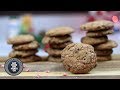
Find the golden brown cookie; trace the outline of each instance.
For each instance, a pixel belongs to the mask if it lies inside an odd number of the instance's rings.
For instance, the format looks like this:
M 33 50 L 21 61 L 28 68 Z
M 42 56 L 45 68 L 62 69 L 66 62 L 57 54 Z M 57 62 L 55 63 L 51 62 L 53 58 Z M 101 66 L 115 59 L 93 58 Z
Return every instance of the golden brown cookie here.
M 35 40 L 35 38 L 31 35 L 19 35 L 12 38 L 9 38 L 7 41 L 8 44 L 16 44 L 14 45 L 18 44 L 22 44 L 31 42 Z
M 32 56 L 22 58 L 18 58 L 24 63 L 33 62 L 42 61 L 42 58 L 36 55 L 32 55 Z
M 113 52 L 113 50 L 111 49 L 109 50 L 95 50 L 96 55 L 101 56 L 111 55 Z
M 110 55 L 106 56 L 97 56 L 97 61 L 107 61 L 112 60 L 112 56 Z
M 50 37 L 46 36 L 42 39 L 42 43 L 45 44 L 49 44 L 49 41 L 52 39 Z
M 6 62 L 9 58 L 10 57 L 0 57 L 0 62 Z
M 86 34 L 86 36 L 91 37 L 97 37 L 104 36 L 110 34 L 112 34 L 114 32 L 111 28 L 110 30 L 105 30 L 97 31 L 91 32 L 93 31 L 88 31 Z
M 60 58 L 62 57 L 57 57 L 49 56 L 48 59 L 48 61 L 53 62 L 61 62 L 64 61 Z
M 47 36 L 62 36 L 73 33 L 74 32 L 73 28 L 69 27 L 59 27 L 51 29 L 47 32 L 46 33 Z
M 68 45 L 74 42 L 71 41 L 69 41 L 64 43 L 58 44 L 50 44 L 50 47 L 56 49 L 62 49 L 66 47 Z
M 31 50 L 36 49 L 41 46 L 39 44 L 37 41 L 32 41 L 32 42 L 24 44 L 18 45 L 13 45 L 13 49 L 15 50 L 19 50 L 17 51 L 22 50 Z
M 67 36 L 61 36 L 57 37 L 59 36 L 55 37 L 51 37 L 45 36 L 42 41 L 43 44 L 49 44 L 47 43 L 52 44 L 58 44 L 66 42 L 71 41 L 71 39 L 72 39 L 70 35 L 65 35 Z
M 54 56 L 61 56 L 62 49 L 55 49 L 50 48 L 46 49 L 46 51 L 49 55 Z
M 80 26 L 81 30 L 90 31 L 96 31 L 105 30 L 113 28 L 114 25 L 113 22 L 105 20 L 96 20 L 98 21 L 89 22 Z
M 93 45 L 104 43 L 108 41 L 108 37 L 107 36 L 99 37 L 93 37 L 95 38 L 91 37 L 86 37 L 88 36 L 84 37 L 81 39 L 82 44 L 83 43 Z
M 104 50 L 109 49 L 107 50 L 114 48 L 118 46 L 118 45 L 115 41 L 111 40 L 108 40 L 107 42 L 94 46 L 95 50 Z
M 70 44 L 67 46 L 66 47 L 62 52 L 61 57 L 62 61 L 63 59 L 63 64 L 66 70 L 67 70 L 73 73 L 77 74 L 84 73 L 88 73 L 96 66 L 97 62 L 96 53 L 95 54 L 94 49 L 91 45 L 79 43 L 72 43 L 74 44 Z
M 14 51 L 10 52 L 9 57 L 27 57 L 33 55 L 38 52 L 38 50 L 34 50 L 24 51 L 16 51 L 12 50 Z

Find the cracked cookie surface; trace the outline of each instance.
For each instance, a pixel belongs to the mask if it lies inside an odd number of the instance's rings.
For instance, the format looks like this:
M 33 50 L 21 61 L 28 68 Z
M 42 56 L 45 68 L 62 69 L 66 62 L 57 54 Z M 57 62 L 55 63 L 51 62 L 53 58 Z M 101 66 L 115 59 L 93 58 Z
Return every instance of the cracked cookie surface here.
M 74 32 L 74 29 L 70 27 L 57 27 L 52 29 L 50 29 L 47 33 L 46 31 L 46 36 L 63 36 L 67 34 L 70 34 Z
M 86 37 L 82 37 L 81 40 L 82 43 L 93 45 L 104 43 L 108 41 L 108 37 L 106 36 L 101 37 L 97 37 L 93 38 L 94 37 L 90 37 L 84 36 Z
M 81 30 L 90 31 L 99 31 L 104 30 L 107 29 L 105 30 L 113 28 L 114 25 L 113 22 L 106 20 L 96 20 L 98 21 L 89 22 L 80 26 Z
M 96 65 L 97 63 L 96 52 L 95 54 L 94 49 L 91 45 L 80 43 L 74 43 L 70 44 L 62 51 L 61 58 L 63 60 L 63 64 L 66 70 L 70 71 L 70 72 L 78 74 L 79 73 L 86 73 L 90 72 Z
M 19 44 L 23 44 L 31 42 L 35 40 L 35 38 L 31 35 L 19 35 L 8 39 L 7 42 L 9 44 L 13 44 L 14 45 Z
M 24 44 L 18 45 L 13 45 L 13 49 L 16 50 L 29 50 L 36 49 L 41 46 L 39 44 L 37 41 L 32 41 L 32 42 Z

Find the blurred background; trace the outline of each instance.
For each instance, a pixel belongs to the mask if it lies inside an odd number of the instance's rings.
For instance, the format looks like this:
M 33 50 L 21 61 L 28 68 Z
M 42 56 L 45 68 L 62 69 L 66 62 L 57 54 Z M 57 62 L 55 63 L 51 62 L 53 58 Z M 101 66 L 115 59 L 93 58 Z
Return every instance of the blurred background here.
M 7 12 L 8 11 L 4 12 L 0 12 L 0 56 L 8 56 L 9 53 L 12 49 L 11 45 L 9 45 L 7 44 L 7 40 L 8 38 L 16 36 L 16 35 L 29 33 L 34 35 L 37 41 L 40 43 L 41 47 L 38 53 L 40 56 L 44 56 L 48 54 L 44 52 L 44 50 L 45 46 L 41 43 L 42 39 L 44 36 L 45 32 L 52 28 L 54 28 L 60 26 L 69 26 L 75 29 L 75 31 L 72 35 L 73 42 L 81 42 L 81 37 L 82 39 L 83 35 L 84 37 L 86 32 L 80 30 L 80 25 L 85 23 L 100 19 L 110 20 L 110 21 L 114 22 L 114 33 L 110 35 L 108 35 L 109 39 L 114 40 L 119 44 L 119 46 L 118 47 L 113 49 L 114 51 L 113 55 L 114 54 L 120 54 L 120 20 L 119 15 L 120 15 L 120 11 L 95 11 L 77 12 L 33 12 L 27 12 L 11 11 Z

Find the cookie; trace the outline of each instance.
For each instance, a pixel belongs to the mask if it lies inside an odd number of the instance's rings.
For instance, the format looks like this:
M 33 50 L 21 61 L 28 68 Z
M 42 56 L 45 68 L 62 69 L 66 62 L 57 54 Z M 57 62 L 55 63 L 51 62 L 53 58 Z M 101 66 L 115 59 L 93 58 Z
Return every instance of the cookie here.
M 48 61 L 53 62 L 61 62 L 64 61 L 60 58 L 62 57 L 57 57 L 49 56 L 48 59 Z
M 41 61 L 42 59 L 42 58 L 36 55 L 31 56 L 22 58 L 18 58 L 24 63 L 33 62 Z
M 54 56 L 61 56 L 62 49 L 55 49 L 50 48 L 46 49 L 46 51 L 49 55 Z
M 96 20 L 98 21 L 89 22 L 80 26 L 81 30 L 90 31 L 98 31 L 110 29 L 114 27 L 114 26 L 113 22 L 105 20 Z
M 107 61 L 112 60 L 112 56 L 110 55 L 106 56 L 97 56 L 97 61 Z
M 10 57 L 0 57 L 0 62 L 6 62 L 9 58 Z
M 104 43 L 108 41 L 108 37 L 107 36 L 99 37 L 93 37 L 95 38 L 91 37 L 86 37 L 88 36 L 84 37 L 81 39 L 82 44 L 83 43 L 93 45 Z
M 45 44 L 49 44 L 49 41 L 52 39 L 50 37 L 46 36 L 42 39 L 42 43 Z
M 46 33 L 47 36 L 62 36 L 73 33 L 74 32 L 73 28 L 69 27 L 59 27 L 51 29 L 47 32 Z
M 12 38 L 9 38 L 7 41 L 8 44 L 14 44 L 14 45 L 18 44 L 22 44 L 31 42 L 35 40 L 35 38 L 31 35 L 19 35 Z
M 18 45 L 13 45 L 13 49 L 15 50 L 19 50 L 17 51 L 22 50 L 30 50 L 37 49 L 39 47 L 39 43 L 36 41 L 32 41 L 32 42 L 24 44 Z
M 68 45 L 74 42 L 70 41 L 69 41 L 64 43 L 58 44 L 50 44 L 50 47 L 56 49 L 63 49 Z
M 91 37 L 97 37 L 104 36 L 110 34 L 112 34 L 114 31 L 111 29 L 109 30 L 96 31 L 92 32 L 93 31 L 88 31 L 86 34 L 86 36 Z
M 73 43 L 71 44 L 70 44 L 64 48 L 61 54 L 61 59 L 63 60 L 63 64 L 64 68 L 72 73 L 76 74 L 85 73 L 89 73 L 94 67 L 95 69 L 95 67 L 97 63 L 96 52 L 95 54 L 94 49 L 91 45 L 80 43 Z
M 37 50 L 32 50 L 28 51 L 14 51 L 10 52 L 9 57 L 27 57 L 33 55 L 39 51 Z
M 99 56 L 103 56 L 110 55 L 114 52 L 113 51 L 112 49 L 108 50 L 98 50 L 96 51 L 95 49 L 95 53 Z
M 111 49 L 117 47 L 118 45 L 115 41 L 111 40 L 109 40 L 106 42 L 95 46 L 93 47 L 97 50 L 102 50 Z
M 66 36 L 54 37 L 47 37 L 46 35 L 44 39 L 43 37 L 42 43 L 45 44 L 49 44 L 47 43 L 52 44 L 58 44 L 63 43 L 69 41 L 71 41 L 72 37 L 71 39 L 71 36 L 67 35 Z

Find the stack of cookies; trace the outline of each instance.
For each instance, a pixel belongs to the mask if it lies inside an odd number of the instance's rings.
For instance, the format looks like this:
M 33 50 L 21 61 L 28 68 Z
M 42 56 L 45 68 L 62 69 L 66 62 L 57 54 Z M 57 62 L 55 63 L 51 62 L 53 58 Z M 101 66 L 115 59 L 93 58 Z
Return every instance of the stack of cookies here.
M 7 42 L 8 44 L 12 44 L 13 51 L 11 53 L 10 51 L 9 57 L 12 58 L 17 58 L 21 60 L 21 61 L 25 63 L 26 62 L 32 62 L 41 60 L 41 58 L 35 54 L 38 52 L 39 44 L 36 40 L 35 42 L 35 38 L 31 35 L 18 35 L 20 36 L 16 36 L 12 38 L 9 38 Z
M 118 46 L 118 45 L 115 41 L 111 40 L 108 40 L 108 36 L 106 35 L 111 34 L 115 31 L 113 31 L 113 26 L 114 26 L 112 22 L 111 21 L 103 20 L 97 20 L 99 21 L 90 22 L 83 25 L 81 25 L 81 30 L 83 30 L 87 31 L 86 34 L 86 36 L 81 39 L 81 42 L 87 44 L 89 44 L 93 46 L 97 55 L 97 59 L 98 61 L 102 61 L 111 60 L 111 54 L 113 53 L 113 49 L 111 48 L 114 48 Z
M 46 49 L 46 51 L 49 55 L 48 61 L 57 62 L 62 62 L 61 55 L 62 50 L 68 45 L 72 43 L 72 38 L 70 34 L 74 32 L 74 30 L 72 28 L 68 27 L 58 27 L 53 29 L 52 29 L 47 32 L 46 32 L 45 36 L 42 41 L 43 44 L 49 44 L 49 48 Z

